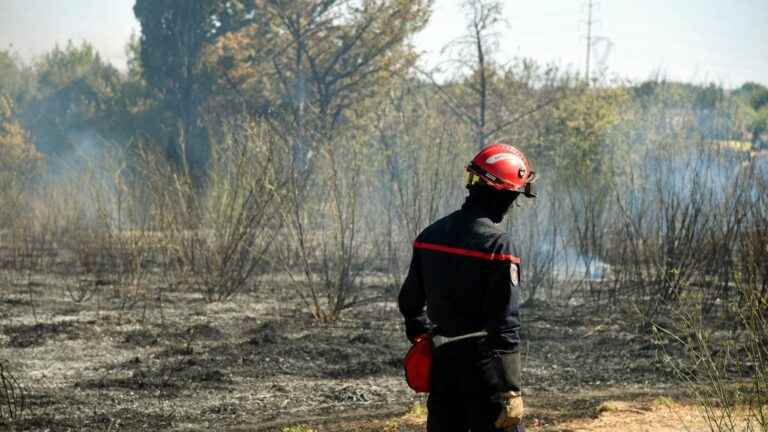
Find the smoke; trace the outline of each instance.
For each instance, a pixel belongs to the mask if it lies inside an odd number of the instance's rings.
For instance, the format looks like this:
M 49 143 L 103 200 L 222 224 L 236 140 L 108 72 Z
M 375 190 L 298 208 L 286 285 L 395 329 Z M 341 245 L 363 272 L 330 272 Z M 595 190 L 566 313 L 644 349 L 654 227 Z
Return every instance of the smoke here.
M 119 209 L 120 191 L 124 179 L 126 163 L 124 154 L 118 146 L 102 137 L 98 132 L 91 130 L 68 130 L 65 135 L 71 151 L 47 158 L 47 171 L 37 184 L 36 195 L 33 199 L 38 202 L 37 208 L 53 212 L 67 213 L 73 218 L 77 215 L 79 224 L 105 228 L 114 226 L 120 218 Z
M 603 161 L 618 160 L 602 174 L 597 174 L 585 190 L 574 184 L 559 184 L 544 174 L 539 185 L 540 193 L 534 204 L 515 209 L 508 227 L 523 260 L 523 272 L 529 297 L 546 298 L 558 294 L 556 286 L 577 288 L 582 283 L 609 283 L 629 264 L 623 260 L 639 258 L 615 255 L 622 247 L 619 232 L 632 232 L 642 240 L 652 242 L 639 247 L 652 248 L 663 242 L 682 237 L 681 230 L 697 230 L 690 235 L 716 238 L 721 235 L 726 214 L 738 203 L 756 203 L 768 173 L 768 154 L 728 149 L 721 137 L 727 137 L 733 129 L 726 111 L 672 109 L 659 117 L 639 118 L 634 124 L 620 125 L 625 129 L 606 134 Z M 665 257 L 653 257 L 661 263 Z M 675 248 L 686 248 L 681 244 Z
M 560 281 L 579 280 L 594 282 L 602 281 L 609 277 L 611 266 L 594 256 L 590 256 L 578 254 L 573 248 L 565 249 L 553 266 L 552 272 L 555 279 Z
M 585 201 L 585 192 L 573 188 L 565 189 L 551 182 L 547 184 L 545 175 L 538 189 L 539 198 L 532 201 L 524 201 L 521 206 L 513 209 L 507 226 L 522 262 L 523 285 L 528 298 L 547 299 L 559 295 L 558 288 L 565 285 L 576 288 L 583 283 L 602 282 L 611 276 L 611 266 L 600 257 L 598 250 L 592 250 L 580 240 L 580 235 L 576 225 L 582 224 L 585 214 L 581 213 L 581 206 Z M 591 221 L 601 228 L 601 221 L 597 219 Z

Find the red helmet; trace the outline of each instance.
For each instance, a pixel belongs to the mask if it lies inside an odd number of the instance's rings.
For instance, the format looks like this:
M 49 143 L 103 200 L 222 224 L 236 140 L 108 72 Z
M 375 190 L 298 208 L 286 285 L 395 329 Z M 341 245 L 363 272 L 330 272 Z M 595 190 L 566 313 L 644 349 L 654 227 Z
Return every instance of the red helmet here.
M 508 190 L 522 193 L 531 198 L 536 196 L 532 189 L 532 184 L 535 179 L 535 172 L 531 170 L 525 155 L 518 149 L 510 145 L 495 143 L 486 147 L 477 154 L 466 168 L 470 175 L 468 186 L 472 185 L 481 180 L 485 183 L 498 190 Z

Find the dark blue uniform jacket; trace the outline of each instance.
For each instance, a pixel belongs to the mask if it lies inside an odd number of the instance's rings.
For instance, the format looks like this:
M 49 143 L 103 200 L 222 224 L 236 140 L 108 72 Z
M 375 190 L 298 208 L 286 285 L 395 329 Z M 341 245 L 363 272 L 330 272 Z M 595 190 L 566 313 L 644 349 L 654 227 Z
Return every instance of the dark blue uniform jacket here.
M 514 254 L 509 236 L 483 214 L 482 210 L 467 203 L 459 210 L 433 223 L 419 235 L 414 243 L 413 255 L 408 274 L 399 294 L 399 308 L 405 318 L 406 332 L 410 340 L 419 335 L 428 332 L 450 337 L 482 331 L 488 332 L 482 343 L 487 357 L 498 360 L 490 363 L 498 376 L 498 391 L 520 390 L 520 317 L 519 313 L 520 293 L 519 260 Z

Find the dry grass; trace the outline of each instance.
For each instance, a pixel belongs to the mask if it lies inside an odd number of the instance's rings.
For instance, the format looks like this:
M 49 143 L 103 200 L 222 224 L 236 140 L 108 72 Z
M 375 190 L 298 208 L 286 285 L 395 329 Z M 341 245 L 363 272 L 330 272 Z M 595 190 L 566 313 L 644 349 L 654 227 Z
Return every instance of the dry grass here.
M 237 297 L 237 301 L 208 303 L 191 290 L 168 289 L 163 311 L 151 308 L 144 314 L 122 308 L 109 290 L 101 290 L 91 300 L 73 304 L 56 279 L 37 274 L 37 318 L 32 315 L 24 287 L 9 287 L 0 301 L 0 313 L 7 318 L 0 329 L 0 342 L 29 398 L 27 415 L 6 425 L 17 430 L 46 430 L 54 425 L 81 430 L 192 430 L 209 429 L 278 431 L 302 426 L 318 432 L 341 431 L 424 431 L 424 398 L 414 396 L 405 386 L 399 361 L 406 348 L 397 310 L 391 300 L 354 309 L 332 323 L 316 323 L 293 291 L 284 289 L 289 279 L 279 275 L 269 279 L 262 294 Z M 525 372 L 529 430 L 554 431 L 577 430 L 610 430 L 624 419 L 635 424 L 654 422 L 662 426 L 672 422 L 675 415 L 693 419 L 696 410 L 677 402 L 670 415 L 657 400 L 686 401 L 683 390 L 657 360 L 651 338 L 632 335 L 635 316 L 598 317 L 587 309 L 542 303 L 526 311 L 526 341 Z M 369 277 L 367 289 L 375 292 L 379 278 Z M 163 279 L 154 274 L 146 279 L 151 284 Z

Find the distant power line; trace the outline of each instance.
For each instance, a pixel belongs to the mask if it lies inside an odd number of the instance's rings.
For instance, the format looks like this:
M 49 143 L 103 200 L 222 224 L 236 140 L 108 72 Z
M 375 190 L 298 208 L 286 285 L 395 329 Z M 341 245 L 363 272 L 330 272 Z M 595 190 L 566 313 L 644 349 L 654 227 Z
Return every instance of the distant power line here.
M 587 30 L 586 47 L 585 75 L 587 85 L 589 85 L 590 75 L 590 64 L 591 56 L 592 36 L 593 14 L 593 0 L 588 0 Z
M 594 25 L 600 22 L 594 18 L 595 10 L 600 4 L 593 0 L 588 0 L 586 6 L 586 12 L 587 16 L 586 21 L 586 45 L 585 66 L 585 79 L 588 86 L 590 81 L 593 58 L 595 51 L 599 51 L 597 63 L 601 69 L 605 68 L 605 64 L 614 46 L 612 41 L 609 37 L 594 35 Z

